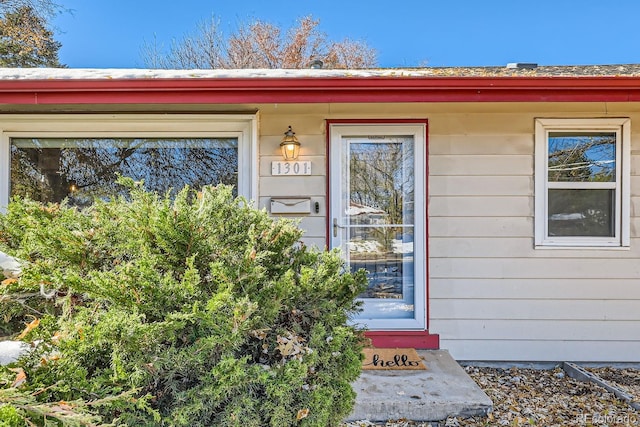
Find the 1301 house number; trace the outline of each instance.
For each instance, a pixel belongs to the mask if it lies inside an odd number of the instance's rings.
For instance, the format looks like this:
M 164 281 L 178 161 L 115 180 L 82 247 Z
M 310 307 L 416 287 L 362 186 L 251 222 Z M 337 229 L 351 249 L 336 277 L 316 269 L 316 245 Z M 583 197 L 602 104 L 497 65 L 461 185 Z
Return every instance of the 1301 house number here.
M 272 175 L 311 175 L 311 161 L 272 161 Z

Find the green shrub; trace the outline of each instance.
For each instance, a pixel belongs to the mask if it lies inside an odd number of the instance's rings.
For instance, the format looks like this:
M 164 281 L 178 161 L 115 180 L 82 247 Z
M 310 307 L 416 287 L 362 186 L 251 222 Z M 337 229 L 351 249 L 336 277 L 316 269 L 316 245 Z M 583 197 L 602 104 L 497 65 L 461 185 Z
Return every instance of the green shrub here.
M 32 399 L 32 404 L 59 405 L 61 401 L 76 420 L 96 416 L 105 424 L 144 426 L 326 426 L 338 424 L 351 410 L 355 396 L 349 384 L 360 374 L 362 333 L 346 323 L 349 315 L 359 309 L 354 298 L 364 289 L 364 274 L 346 274 L 338 253 L 310 250 L 300 243 L 301 232 L 291 221 L 275 221 L 240 198 L 234 199 L 230 187 L 205 188 L 197 195 L 185 188 L 172 199 L 146 192 L 130 180 L 120 180 L 131 188 L 129 197 L 99 202 L 84 210 L 14 198 L 0 221 L 0 250 L 26 261 L 19 282 L 5 283 L 0 308 L 14 322 L 31 323 L 23 340 L 39 342 L 34 351 L 18 363 L 27 380 L 19 386 L 10 381 L 0 384 L 0 406 L 15 403 L 15 391 Z M 51 425 L 88 425 L 64 416 L 30 414 L 32 423 Z M 17 294 L 30 294 L 30 300 L 10 297 Z M 13 373 L 4 367 L 5 379 Z
M 18 411 L 15 407 L 7 405 L 0 405 L 0 427 L 21 427 L 25 425 L 24 418 L 20 415 Z

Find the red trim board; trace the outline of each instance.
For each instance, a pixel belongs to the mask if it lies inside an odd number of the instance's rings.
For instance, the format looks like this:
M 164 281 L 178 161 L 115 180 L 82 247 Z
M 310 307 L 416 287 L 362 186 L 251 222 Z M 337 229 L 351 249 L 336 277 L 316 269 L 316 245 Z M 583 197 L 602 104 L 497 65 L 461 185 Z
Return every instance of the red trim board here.
M 155 79 L 71 80 L 0 80 L 0 103 L 23 105 L 84 104 L 210 104 L 295 103 L 372 103 L 395 102 L 640 102 L 640 77 L 608 77 L 376 77 L 278 78 Z

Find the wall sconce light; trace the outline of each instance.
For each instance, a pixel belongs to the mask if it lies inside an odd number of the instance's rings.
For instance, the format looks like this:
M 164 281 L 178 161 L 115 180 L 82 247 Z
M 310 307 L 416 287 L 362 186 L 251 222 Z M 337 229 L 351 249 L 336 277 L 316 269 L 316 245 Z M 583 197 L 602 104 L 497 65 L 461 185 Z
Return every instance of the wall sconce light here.
M 280 144 L 281 149 L 284 160 L 288 161 L 297 159 L 299 154 L 301 144 L 295 136 L 295 132 L 292 131 L 292 127 L 289 125 L 287 132 L 284 133 L 285 136 Z
M 69 192 L 73 194 L 74 193 L 75 193 L 79 190 L 78 186 L 75 181 L 71 181 L 69 184 Z

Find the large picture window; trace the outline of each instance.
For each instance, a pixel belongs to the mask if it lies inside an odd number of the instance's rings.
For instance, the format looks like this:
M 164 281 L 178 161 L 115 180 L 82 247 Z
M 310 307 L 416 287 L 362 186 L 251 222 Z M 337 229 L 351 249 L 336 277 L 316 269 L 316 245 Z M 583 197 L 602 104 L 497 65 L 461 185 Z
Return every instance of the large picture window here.
M 629 238 L 628 186 L 629 180 L 628 157 L 629 119 L 537 119 L 536 124 L 536 244 L 554 246 L 628 246 Z
M 206 138 L 11 138 L 11 195 L 27 196 L 41 202 L 60 202 L 66 198 L 69 204 L 81 206 L 88 205 L 96 198 L 106 198 L 117 193 L 116 179 L 121 175 L 143 182 L 147 189 L 162 194 L 179 190 L 186 185 L 196 189 L 208 184 L 228 184 L 237 189 L 238 161 L 238 138 L 213 139 Z
M 224 184 L 233 185 L 236 193 L 252 199 L 252 153 L 253 129 L 251 117 L 225 121 L 211 119 L 205 123 L 200 116 L 178 116 L 174 118 L 150 116 L 138 121 L 138 117 L 121 116 L 118 120 L 104 120 L 100 117 L 77 116 L 77 120 L 59 125 L 51 123 L 53 129 L 47 132 L 23 130 L 22 121 L 3 123 L 2 153 L 1 162 L 9 164 L 9 173 L 2 185 L 5 196 L 3 202 L 13 195 L 26 196 L 42 202 L 60 202 L 66 199 L 70 205 L 85 206 L 97 197 L 103 199 L 118 193 L 118 187 L 115 183 L 119 175 L 143 182 L 146 189 L 163 194 L 170 191 L 176 191 L 187 185 L 195 189 L 208 185 Z M 85 130 L 88 121 L 93 123 L 92 130 Z M 149 130 L 149 123 L 154 123 L 153 130 Z

